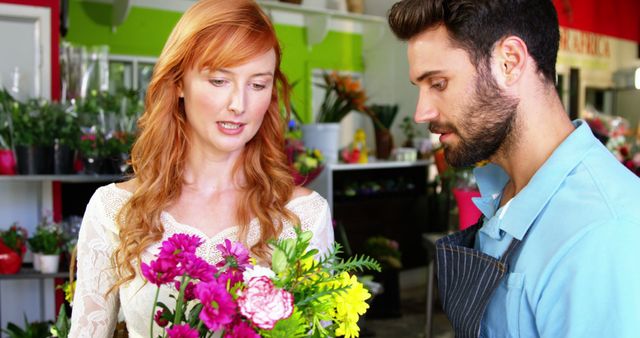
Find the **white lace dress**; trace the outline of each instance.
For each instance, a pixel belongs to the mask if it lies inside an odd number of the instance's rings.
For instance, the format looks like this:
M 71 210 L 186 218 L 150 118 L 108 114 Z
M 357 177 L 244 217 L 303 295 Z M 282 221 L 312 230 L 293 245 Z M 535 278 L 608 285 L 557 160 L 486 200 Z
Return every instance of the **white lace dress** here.
M 85 337 L 96 338 L 113 336 L 114 329 L 119 317 L 126 322 L 129 337 L 148 337 L 151 315 L 151 308 L 156 289 L 155 285 L 149 283 L 145 284 L 139 273 L 134 280 L 106 296 L 106 292 L 114 283 L 116 279 L 111 260 L 112 254 L 118 243 L 118 230 L 115 224 L 115 215 L 132 194 L 112 184 L 99 188 L 92 197 L 87 207 L 80 231 L 77 248 L 77 281 L 73 305 L 71 331 L 69 337 Z M 322 253 L 326 252 L 333 242 L 334 238 L 330 212 L 327 201 L 314 191 L 308 195 L 293 199 L 287 204 L 287 208 L 299 216 L 303 230 L 311 230 L 314 234 L 311 245 Z M 198 229 L 179 223 L 168 212 L 163 212 L 160 217 L 165 230 L 163 240 L 176 233 L 185 233 L 201 236 L 205 241 L 197 250 L 197 255 L 213 264 L 221 260 L 221 254 L 215 247 L 227 238 L 233 241 L 238 241 L 238 227 L 227 228 L 209 239 Z M 249 244 L 254 244 L 259 236 L 259 221 L 255 219 L 251 221 L 247 240 Z M 141 257 L 144 262 L 149 262 L 159 250 L 160 241 L 145 250 Z M 169 297 L 170 290 L 163 286 L 161 290 L 159 300 L 170 306 L 176 303 Z M 292 224 L 286 223 L 280 238 L 290 238 L 295 236 Z M 161 333 L 161 328 L 155 326 L 154 335 Z

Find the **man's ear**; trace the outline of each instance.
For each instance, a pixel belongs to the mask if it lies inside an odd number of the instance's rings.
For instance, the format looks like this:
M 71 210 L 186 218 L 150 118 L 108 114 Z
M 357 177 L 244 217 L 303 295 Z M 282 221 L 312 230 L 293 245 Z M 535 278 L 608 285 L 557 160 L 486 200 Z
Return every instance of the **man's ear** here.
M 523 75 L 526 68 L 526 64 L 528 59 L 528 51 L 525 42 L 517 36 L 509 36 L 499 41 L 494 50 L 494 64 L 497 77 L 502 80 L 501 82 L 506 86 L 510 86 L 518 82 Z

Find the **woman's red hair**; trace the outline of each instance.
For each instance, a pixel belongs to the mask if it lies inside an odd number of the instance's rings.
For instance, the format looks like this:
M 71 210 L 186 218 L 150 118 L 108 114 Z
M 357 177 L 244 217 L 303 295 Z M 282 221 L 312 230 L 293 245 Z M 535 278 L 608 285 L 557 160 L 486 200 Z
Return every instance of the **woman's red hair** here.
M 141 253 L 152 244 L 161 240 L 164 230 L 160 220 L 161 213 L 178 198 L 182 189 L 184 169 L 189 143 L 187 136 L 188 123 L 178 91 L 186 71 L 205 68 L 216 69 L 240 65 L 273 49 L 276 55 L 276 64 L 271 102 L 258 132 L 246 146 L 235 167 L 237 174 L 241 169 L 246 182 L 241 192 L 244 207 L 237 210 L 236 216 L 240 224 L 240 239 L 245 245 L 251 216 L 255 216 L 260 222 L 261 238 L 251 249 L 252 254 L 262 260 L 268 259 L 269 251 L 266 241 L 278 236 L 282 230 L 282 220 L 288 220 L 297 225 L 299 219 L 285 207 L 294 190 L 294 184 L 289 172 L 284 151 L 284 121 L 280 112 L 280 101 L 285 103 L 288 116 L 289 87 L 284 74 L 280 71 L 281 51 L 272 24 L 257 4 L 251 0 L 200 0 L 186 11 L 175 27 L 156 63 L 145 101 L 145 112 L 139 121 L 139 135 L 132 149 L 131 158 L 137 189 L 120 211 L 117 218 L 120 242 L 112 256 L 120 279 L 112 289 L 135 278 L 136 270 L 132 262 L 135 258 L 139 263 Z

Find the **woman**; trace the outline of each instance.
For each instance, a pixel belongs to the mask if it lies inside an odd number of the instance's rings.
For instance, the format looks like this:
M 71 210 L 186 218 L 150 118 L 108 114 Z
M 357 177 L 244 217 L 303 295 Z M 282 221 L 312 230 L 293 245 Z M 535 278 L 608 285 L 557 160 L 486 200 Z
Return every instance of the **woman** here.
M 139 122 L 140 134 L 132 150 L 133 180 L 98 188 L 88 205 L 78 240 L 78 276 L 73 308 L 71 337 L 111 337 L 120 309 L 131 337 L 148 336 L 155 285 L 145 282 L 139 271 L 140 262 L 149 262 L 158 250 L 160 242 L 175 233 L 195 234 L 206 240 L 197 253 L 212 264 L 221 258 L 216 246 L 226 239 L 243 241 L 259 263 L 268 264 L 269 252 L 266 240 L 294 236 L 293 226 L 298 224 L 314 233 L 312 246 L 325 253 L 334 240 L 328 203 L 314 191 L 295 187 L 289 173 L 283 148 L 283 123 L 279 110 L 279 99 L 288 103 L 288 85 L 279 67 L 281 58 L 279 45 L 274 30 L 267 17 L 253 0 L 200 0 L 185 12 L 170 36 L 158 60 L 146 97 L 146 110 Z M 168 301 L 168 291 L 163 290 L 160 301 Z

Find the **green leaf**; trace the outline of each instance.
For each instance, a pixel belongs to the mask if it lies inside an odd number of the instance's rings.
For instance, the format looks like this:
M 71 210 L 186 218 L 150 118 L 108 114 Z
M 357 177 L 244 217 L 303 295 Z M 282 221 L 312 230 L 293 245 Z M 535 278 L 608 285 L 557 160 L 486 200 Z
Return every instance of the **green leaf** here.
M 296 338 L 305 337 L 308 330 L 309 326 L 307 322 L 302 316 L 300 312 L 295 308 L 294 311 L 289 318 L 278 321 L 272 330 L 268 331 L 264 330 L 260 330 L 260 335 L 265 338 Z
M 275 247 L 275 248 L 272 255 L 272 270 L 277 274 L 282 272 L 286 269 L 287 265 L 287 257 L 284 251 L 278 247 Z

